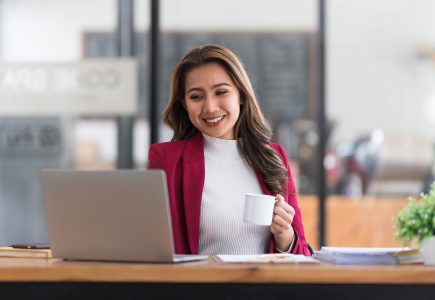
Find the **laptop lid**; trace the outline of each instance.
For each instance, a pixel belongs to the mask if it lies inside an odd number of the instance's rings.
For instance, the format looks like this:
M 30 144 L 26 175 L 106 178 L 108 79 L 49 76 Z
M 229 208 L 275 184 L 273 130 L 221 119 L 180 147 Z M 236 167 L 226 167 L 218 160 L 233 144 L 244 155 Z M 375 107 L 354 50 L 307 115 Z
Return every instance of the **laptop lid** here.
M 44 170 L 41 175 L 46 218 L 51 249 L 54 257 L 67 259 L 90 260 L 136 261 L 151 262 L 173 262 L 173 245 L 172 230 L 165 175 L 163 171 L 157 170 L 134 171 L 130 170 L 104 171 L 80 171 Z

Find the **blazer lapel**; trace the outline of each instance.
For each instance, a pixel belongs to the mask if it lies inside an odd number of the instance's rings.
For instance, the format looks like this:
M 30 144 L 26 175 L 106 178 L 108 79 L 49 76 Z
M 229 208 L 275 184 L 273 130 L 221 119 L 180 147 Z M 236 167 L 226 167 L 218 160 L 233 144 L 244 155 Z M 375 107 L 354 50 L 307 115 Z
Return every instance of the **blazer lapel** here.
M 190 249 L 192 254 L 198 254 L 199 236 L 200 213 L 205 174 L 204 151 L 204 144 L 202 135 L 199 131 L 194 137 L 187 141 L 187 143 L 183 153 L 183 195 L 186 218 L 187 232 Z

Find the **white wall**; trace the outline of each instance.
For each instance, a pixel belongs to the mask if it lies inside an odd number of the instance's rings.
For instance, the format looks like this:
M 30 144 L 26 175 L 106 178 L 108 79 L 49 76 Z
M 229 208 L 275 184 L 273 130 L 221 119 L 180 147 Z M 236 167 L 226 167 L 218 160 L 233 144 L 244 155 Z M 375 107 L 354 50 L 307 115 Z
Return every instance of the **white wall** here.
M 366 0 L 362 1 L 330 0 L 328 11 L 328 95 L 328 111 L 330 116 L 339 123 L 335 135 L 337 141 L 352 138 L 358 133 L 365 133 L 377 127 L 390 131 L 416 133 L 435 139 L 435 62 L 417 60 L 416 56 L 419 46 L 426 42 L 435 46 L 435 0 Z
M 1 4 L 3 5 L 0 18 L 2 34 L 0 34 L 1 60 L 11 62 L 37 62 L 68 61 L 80 59 L 82 55 L 82 35 L 84 31 L 113 30 L 116 20 L 115 0 L 2 0 Z
M 162 28 L 165 29 L 211 30 L 215 29 L 224 30 L 278 30 L 286 29 L 301 30 L 315 30 L 317 17 L 317 0 L 218 0 L 162 0 Z
M 116 10 L 117 0 L 0 0 L 2 7 L 0 18 L 0 33 L 1 60 L 6 61 L 23 62 L 64 61 L 81 59 L 82 33 L 88 31 L 106 31 L 113 30 L 116 25 Z M 234 29 L 259 30 L 278 30 L 283 29 L 314 30 L 316 19 L 316 0 L 268 0 L 266 6 L 263 0 L 221 0 L 217 1 L 187 0 L 167 0 L 161 2 L 161 25 L 164 30 L 230 30 Z M 148 28 L 150 19 L 149 14 L 150 9 L 148 0 L 135 0 L 135 26 L 139 31 Z

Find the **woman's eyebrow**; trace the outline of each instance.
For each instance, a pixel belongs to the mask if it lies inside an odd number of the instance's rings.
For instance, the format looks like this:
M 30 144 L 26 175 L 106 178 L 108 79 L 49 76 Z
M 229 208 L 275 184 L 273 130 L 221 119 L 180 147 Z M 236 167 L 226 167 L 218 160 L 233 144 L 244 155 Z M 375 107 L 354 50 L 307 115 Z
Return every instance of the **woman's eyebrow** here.
M 231 85 L 225 82 L 223 82 L 221 83 L 216 84 L 212 86 L 211 85 L 211 89 L 214 89 L 221 86 L 227 86 L 231 87 Z
M 219 83 L 211 86 L 210 89 L 215 89 L 221 86 L 227 86 L 231 87 L 231 85 L 225 82 L 221 82 L 223 83 Z M 186 94 L 187 94 L 193 91 L 202 91 L 203 89 L 198 87 L 194 87 L 187 90 Z
M 194 88 L 189 88 L 191 89 L 187 90 L 186 94 L 190 93 L 192 91 L 202 91 L 202 89 L 198 87 L 192 87 Z

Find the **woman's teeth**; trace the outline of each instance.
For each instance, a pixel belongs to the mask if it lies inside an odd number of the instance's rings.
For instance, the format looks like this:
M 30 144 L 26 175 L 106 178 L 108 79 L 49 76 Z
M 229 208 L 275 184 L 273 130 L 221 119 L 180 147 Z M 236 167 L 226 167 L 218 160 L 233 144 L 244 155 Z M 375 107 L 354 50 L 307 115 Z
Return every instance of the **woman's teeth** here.
M 218 122 L 224 118 L 224 116 L 221 116 L 216 118 L 210 119 L 205 119 L 206 122 L 210 123 L 214 123 Z

